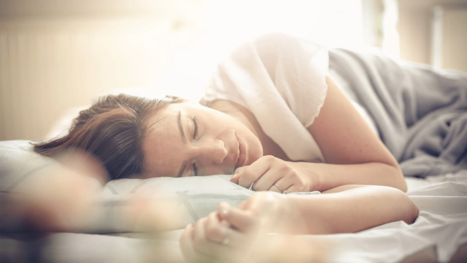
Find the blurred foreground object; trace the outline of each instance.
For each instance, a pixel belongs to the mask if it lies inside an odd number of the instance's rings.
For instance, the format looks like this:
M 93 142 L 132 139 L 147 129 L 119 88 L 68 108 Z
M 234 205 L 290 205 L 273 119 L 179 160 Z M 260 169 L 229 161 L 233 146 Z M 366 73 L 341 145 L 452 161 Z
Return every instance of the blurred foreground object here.
M 89 219 L 92 212 L 94 199 L 101 189 L 102 185 L 105 181 L 105 173 L 96 161 L 85 153 L 71 151 L 58 157 L 59 163 L 44 164 L 42 168 L 31 172 L 26 180 L 7 193 L 3 191 L 1 196 L 0 227 L 0 232 L 22 232 L 35 231 L 40 232 L 63 231 L 75 231 Z
M 145 259 L 156 257 L 166 262 L 179 259 L 178 246 L 169 246 L 172 244 L 158 241 L 158 231 L 165 229 L 165 225 L 170 219 L 165 212 L 169 209 L 163 202 L 156 202 L 142 194 L 135 194 L 123 200 L 116 200 L 110 203 L 100 200 L 104 184 L 107 180 L 106 173 L 95 159 L 87 153 L 71 150 L 52 159 L 42 158 L 37 161 L 36 168 L 24 174 L 19 165 L 11 165 L 5 156 L 0 156 L 0 178 L 6 183 L 12 178 L 17 181 L 0 193 L 0 262 L 55 262 L 111 262 L 152 262 Z M 81 232 L 92 232 L 96 226 L 117 224 L 123 222 L 127 228 L 132 229 L 136 239 L 103 237 L 79 234 Z M 97 241 L 101 244 L 107 245 L 100 249 L 100 253 L 88 254 L 90 248 L 86 245 Z M 25 155 L 22 160 L 25 164 L 33 161 L 34 156 Z M 109 249 L 122 247 L 121 253 L 109 253 Z

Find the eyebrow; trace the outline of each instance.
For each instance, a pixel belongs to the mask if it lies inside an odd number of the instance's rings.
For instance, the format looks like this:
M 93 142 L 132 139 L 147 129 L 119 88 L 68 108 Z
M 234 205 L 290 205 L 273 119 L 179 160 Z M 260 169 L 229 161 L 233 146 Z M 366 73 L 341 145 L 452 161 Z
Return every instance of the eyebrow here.
M 181 111 L 179 111 L 177 121 L 178 126 L 181 138 L 183 143 L 186 143 L 187 141 L 183 127 L 181 119 Z M 185 170 L 187 165 L 187 161 L 184 161 L 182 164 L 180 169 L 177 175 L 177 177 L 182 177 L 183 173 Z

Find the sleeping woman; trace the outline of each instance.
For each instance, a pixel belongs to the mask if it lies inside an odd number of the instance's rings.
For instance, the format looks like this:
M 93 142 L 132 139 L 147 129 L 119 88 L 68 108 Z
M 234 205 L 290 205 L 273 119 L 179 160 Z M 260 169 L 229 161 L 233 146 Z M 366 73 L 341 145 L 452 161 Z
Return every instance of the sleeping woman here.
M 82 111 L 65 137 L 34 145 L 36 152 L 49 156 L 68 148 L 78 148 L 91 153 L 99 160 L 113 179 L 135 176 L 144 177 L 171 177 L 204 176 L 218 174 L 233 174 L 232 182 L 259 192 L 235 208 L 222 203 L 217 211 L 198 221 L 195 226 L 188 226 L 181 238 L 182 249 L 187 259 L 214 259 L 225 251 L 240 246 L 262 231 L 293 234 L 323 234 L 355 232 L 386 223 L 401 220 L 409 224 L 418 217 L 418 209 L 405 193 L 407 186 L 397 162 L 381 141 L 366 115 L 358 111 L 333 80 L 327 75 L 328 57 L 326 49 L 308 41 L 280 34 L 271 34 L 253 40 L 238 48 L 222 61 L 201 103 L 195 103 L 174 97 L 152 100 L 124 95 L 103 97 L 89 109 Z M 293 193 L 318 191 L 322 193 L 313 196 Z

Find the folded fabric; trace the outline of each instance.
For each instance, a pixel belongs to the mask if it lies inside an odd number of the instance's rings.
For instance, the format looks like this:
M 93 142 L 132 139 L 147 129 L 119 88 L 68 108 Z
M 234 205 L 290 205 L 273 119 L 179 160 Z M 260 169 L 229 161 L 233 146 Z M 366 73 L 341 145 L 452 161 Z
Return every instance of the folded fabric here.
M 448 173 L 453 173 L 467 168 L 467 74 L 457 71 L 439 70 L 429 66 L 392 60 L 382 55 L 358 53 L 340 49 L 329 50 L 330 66 L 330 75 L 334 78 L 339 79 L 339 83 L 349 96 L 365 108 L 377 125 L 378 131 L 383 142 L 399 162 L 405 176 L 423 177 Z

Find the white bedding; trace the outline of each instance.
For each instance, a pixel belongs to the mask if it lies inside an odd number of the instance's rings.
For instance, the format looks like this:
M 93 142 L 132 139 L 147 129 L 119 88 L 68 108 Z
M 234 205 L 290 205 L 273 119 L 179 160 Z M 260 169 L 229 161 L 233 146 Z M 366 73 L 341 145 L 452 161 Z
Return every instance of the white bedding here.
M 407 178 L 409 189 L 408 194 L 420 208 L 420 214 L 414 224 L 408 225 L 400 221 L 387 224 L 354 234 L 342 234 L 319 237 L 328 240 L 332 240 L 337 246 L 331 258 L 333 262 L 397 262 L 423 249 L 435 246 L 438 262 L 448 262 L 457 250 L 459 246 L 467 242 L 467 170 L 463 173 L 443 175 L 424 179 Z
M 334 244 L 330 254 L 326 259 L 326 262 L 376 262 L 380 263 L 398 262 L 422 250 L 435 247 L 438 262 L 448 262 L 455 253 L 460 245 L 467 243 L 467 170 L 460 173 L 428 177 L 427 179 L 407 178 L 409 196 L 416 202 L 420 209 L 420 214 L 415 223 L 411 225 L 399 221 L 372 228 L 358 233 L 315 236 L 302 236 L 302 237 Z M 178 239 L 184 230 L 175 230 L 166 232 L 167 234 L 163 239 L 172 249 L 168 251 L 170 258 L 177 258 L 183 263 L 182 256 L 178 248 Z
M 467 243 L 467 170 L 459 173 L 428 177 L 428 179 L 406 178 L 409 189 L 408 194 L 420 208 L 420 214 L 415 223 L 411 225 L 399 221 L 372 228 L 358 233 L 315 236 L 308 236 L 308 238 L 328 241 L 333 244 L 332 253 L 327 259 L 331 262 L 398 262 L 417 252 L 435 246 L 438 262 L 448 262 L 455 253 L 460 245 Z M 181 235 L 182 230 L 172 231 L 172 236 Z
M 372 228 L 358 233 L 315 236 L 302 236 L 302 237 L 334 244 L 325 262 L 398 262 L 411 255 L 428 248 L 435 247 L 438 262 L 448 262 L 455 253 L 460 245 L 467 243 L 467 170 L 456 174 L 449 174 L 429 177 L 425 179 L 410 178 L 406 179 L 409 189 L 408 194 L 420 208 L 420 214 L 415 223 L 411 225 L 399 221 Z M 184 230 L 175 230 L 167 232 L 163 240 L 172 246 L 170 258 L 177 258 L 183 262 L 181 252 L 177 249 L 178 243 L 178 238 Z
M 426 248 L 435 247 L 438 262 L 448 262 L 455 253 L 460 245 L 467 243 L 467 170 L 456 174 L 449 174 L 429 177 L 426 179 L 406 178 L 409 189 L 408 194 L 420 208 L 420 214 L 415 223 L 411 225 L 399 221 L 372 228 L 358 233 L 315 236 L 301 236 L 308 239 L 321 240 L 334 245 L 331 253 L 326 260 L 330 262 L 379 262 L 384 263 L 397 262 Z M 170 231 L 170 241 L 174 243 L 181 234 L 183 230 Z

